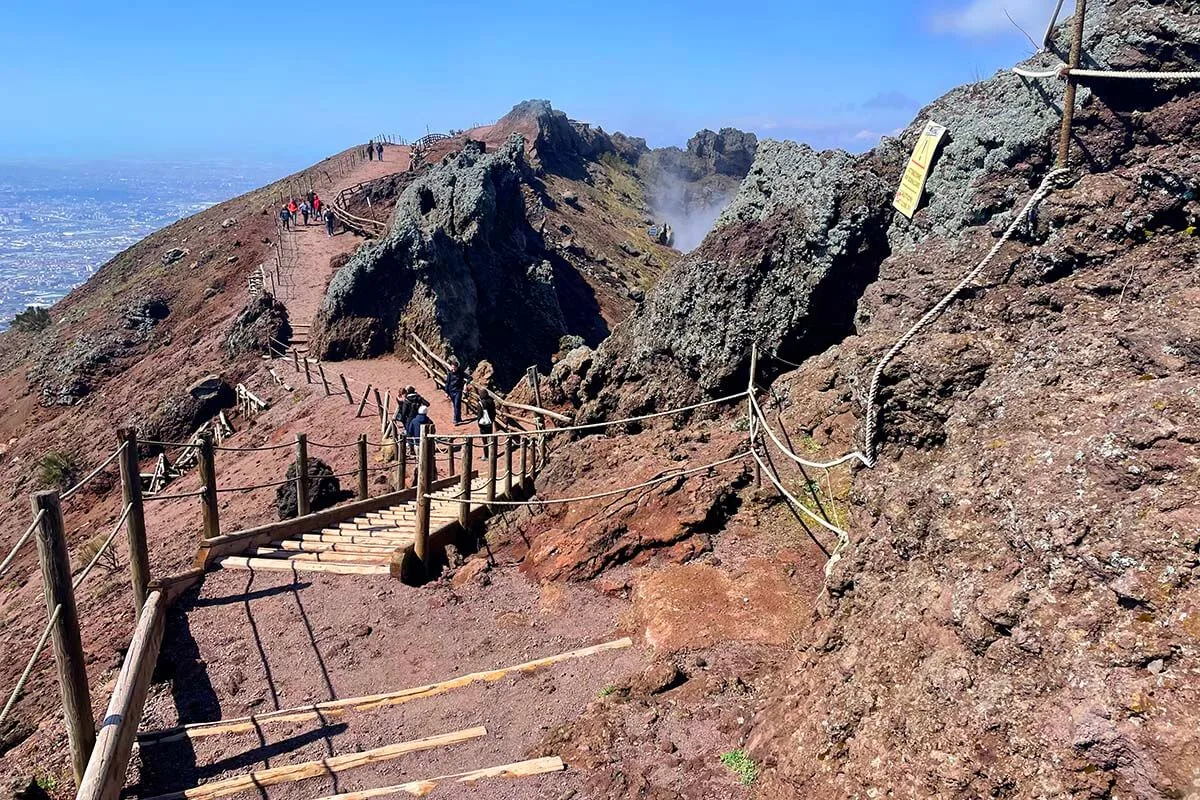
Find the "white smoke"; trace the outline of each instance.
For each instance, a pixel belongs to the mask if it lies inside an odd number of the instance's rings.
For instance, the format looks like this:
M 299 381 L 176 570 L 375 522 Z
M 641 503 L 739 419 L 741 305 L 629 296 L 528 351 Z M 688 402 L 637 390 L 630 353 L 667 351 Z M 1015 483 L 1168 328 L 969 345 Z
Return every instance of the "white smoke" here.
M 688 252 L 699 246 L 736 191 L 736 187 L 725 188 L 701 184 L 690 184 L 679 175 L 663 171 L 649 188 L 648 197 L 656 223 L 666 222 L 671 225 L 675 236 L 674 247 L 682 252 Z

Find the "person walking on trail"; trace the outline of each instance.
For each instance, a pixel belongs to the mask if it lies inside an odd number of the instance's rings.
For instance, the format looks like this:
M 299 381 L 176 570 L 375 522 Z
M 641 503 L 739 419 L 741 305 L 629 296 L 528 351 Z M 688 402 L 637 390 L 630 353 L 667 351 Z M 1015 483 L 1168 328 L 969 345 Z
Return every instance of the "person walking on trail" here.
M 408 424 L 422 406 L 427 408 L 430 403 L 418 393 L 414 386 L 409 385 L 405 389 L 397 408 L 395 419 L 400 429 L 406 430 Z
M 415 454 L 420 437 L 422 427 L 428 426 L 428 434 L 432 434 L 436 433 L 436 429 L 432 421 L 428 415 L 429 409 L 427 405 L 423 405 L 418 408 L 417 412 L 409 421 L 405 430 L 409 452 Z
M 303 200 L 300 206 L 300 211 L 304 226 L 309 226 L 309 218 L 311 210 L 308 200 Z
M 306 194 L 305 199 L 311 208 L 315 199 L 316 195 L 314 191 L 310 189 Z
M 313 198 L 311 202 L 314 215 L 321 219 L 322 202 L 318 194 L 314 193 Z
M 284 230 L 290 230 L 290 225 L 291 215 L 287 206 L 283 206 L 280 210 L 279 215 L 282 226 Z
M 331 212 L 325 212 L 325 227 L 327 232 L 327 236 L 330 237 L 334 236 L 335 224 L 335 215 Z
M 460 364 L 453 359 L 450 363 L 450 368 L 445 381 L 445 391 L 452 404 L 453 411 L 454 425 L 462 425 L 461 410 L 463 392 L 469 380 Z
M 496 417 L 495 401 L 485 385 L 484 390 L 480 392 L 480 410 L 476 421 L 480 434 L 493 434 Z M 485 460 L 490 458 L 490 448 L 495 440 L 486 437 L 483 441 L 483 452 Z
M 292 223 L 294 224 L 296 220 L 297 216 L 298 208 L 296 203 L 294 199 L 288 201 L 287 209 L 290 215 Z
M 384 150 L 382 142 L 376 144 L 376 152 L 378 161 L 382 162 L 383 158 L 383 150 Z
M 373 141 L 369 141 L 367 146 L 367 150 L 368 160 L 373 162 L 374 158 L 374 145 Z

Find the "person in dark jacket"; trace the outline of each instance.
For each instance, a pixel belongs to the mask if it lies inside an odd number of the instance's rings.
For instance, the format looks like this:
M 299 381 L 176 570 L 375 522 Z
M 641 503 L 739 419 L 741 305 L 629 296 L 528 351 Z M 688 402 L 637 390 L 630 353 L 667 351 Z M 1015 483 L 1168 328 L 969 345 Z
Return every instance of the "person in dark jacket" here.
M 328 237 L 334 236 L 336 220 L 335 215 L 331 212 L 327 211 L 325 214 L 325 225 Z
M 462 395 L 469 380 L 458 361 L 450 361 L 450 368 L 445 381 L 445 391 L 451 402 L 453 410 L 454 425 L 464 424 L 461 415 Z
M 485 390 L 480 393 L 480 410 L 476 421 L 479 429 L 479 434 L 493 434 L 496 417 L 496 409 L 494 400 L 490 392 Z M 482 439 L 484 459 L 490 458 L 490 448 L 495 440 L 488 438 Z
M 418 408 L 417 412 L 409 421 L 406 427 L 406 435 L 410 453 L 416 453 L 416 449 L 419 442 L 422 427 L 428 425 L 428 433 L 432 434 L 436 432 L 434 425 L 428 414 L 429 411 L 428 406 L 423 405 Z
M 290 230 L 291 215 L 289 210 L 286 205 L 280 208 L 279 217 L 284 230 Z
M 397 408 L 395 419 L 400 429 L 407 430 L 408 423 L 414 417 L 422 406 L 428 407 L 428 401 L 420 395 L 414 387 L 409 384 L 405 389 Z
M 383 150 L 384 150 L 382 142 L 376 144 L 376 152 L 378 161 L 383 161 Z
M 374 154 L 375 150 L 373 141 L 369 141 L 366 149 L 369 162 L 374 160 Z

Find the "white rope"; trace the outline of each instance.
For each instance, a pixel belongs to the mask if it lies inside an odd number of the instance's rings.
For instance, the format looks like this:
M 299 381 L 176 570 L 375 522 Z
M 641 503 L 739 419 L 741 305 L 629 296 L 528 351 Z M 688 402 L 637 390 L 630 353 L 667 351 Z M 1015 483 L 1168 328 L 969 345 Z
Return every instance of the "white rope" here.
M 45 649 L 51 633 L 60 615 L 62 607 L 59 603 L 55 608 L 24 670 L 0 714 L 0 726 L 4 723 L 21 693 L 32 671 L 37 659 Z
M 491 439 L 512 436 L 547 436 L 565 432 L 595 429 L 625 424 L 687 412 L 700 408 L 739 399 L 747 395 L 746 390 L 735 394 L 682 407 L 628 418 L 580 425 L 550 428 L 539 430 L 485 434 L 435 434 L 429 438 L 443 441 L 454 439 Z
M 762 423 L 761 427 L 767 434 L 781 454 L 803 466 L 819 469 L 829 469 L 853 460 L 857 460 L 869 467 L 870 463 L 860 451 L 852 452 L 832 461 L 818 462 L 805 459 L 797 455 L 782 442 L 771 428 L 763 412 L 756 399 L 751 394 L 750 401 L 753 413 Z M 757 431 L 757 426 L 753 429 Z
M 39 525 L 45 513 L 45 509 L 40 509 L 35 516 L 31 524 L 27 530 L 18 540 L 8 555 L 0 565 L 0 576 L 4 575 L 20 550 L 28 541 Z
M 848 534 L 843 530 L 811 510 L 786 489 L 770 467 L 759 455 L 756 449 L 752 449 L 750 453 L 777 490 L 805 515 L 840 538 L 848 538 Z
M 520 501 L 507 501 L 499 500 L 487 501 L 476 495 L 469 501 L 460 497 L 439 497 L 438 500 L 464 505 L 468 503 L 504 506 L 532 506 L 580 502 L 625 494 L 643 488 L 648 488 L 673 479 L 687 476 L 745 459 L 751 453 L 745 452 L 732 457 L 689 469 L 680 471 L 628 487 L 595 494 L 566 498 L 539 499 Z
M 62 493 L 61 500 L 65 501 L 111 464 L 123 452 L 127 445 L 127 442 L 123 442 L 109 457 L 74 486 Z
M 939 316 L 958 295 L 976 281 L 1034 207 L 1052 191 L 1055 180 L 1070 171 L 1059 168 L 1048 173 L 1039 187 L 981 262 L 973 269 L 934 306 L 925 313 L 884 355 L 877 365 L 872 378 L 866 402 L 867 416 L 864 437 L 865 464 L 873 467 L 875 460 L 875 439 L 878 411 L 876 401 L 884 369 L 917 334 Z
M 1031 70 L 1015 66 L 1011 71 L 1023 77 L 1034 79 L 1063 78 L 1067 77 L 1113 79 L 1152 80 L 1189 80 L 1200 79 L 1200 71 L 1130 71 L 1112 70 L 1072 69 L 1064 63 L 1055 68 L 1046 70 Z
M 112 531 L 103 544 L 97 551 L 90 562 L 79 574 L 72 583 L 73 590 L 77 590 L 87 578 L 92 570 L 109 547 L 124 524 L 132 508 L 132 504 L 126 504 L 124 509 Z

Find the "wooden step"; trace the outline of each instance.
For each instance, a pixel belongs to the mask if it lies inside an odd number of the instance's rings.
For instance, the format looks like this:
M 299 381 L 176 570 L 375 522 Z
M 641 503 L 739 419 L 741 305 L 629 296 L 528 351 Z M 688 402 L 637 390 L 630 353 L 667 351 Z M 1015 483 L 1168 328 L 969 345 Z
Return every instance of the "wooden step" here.
M 386 565 L 376 565 L 299 561 L 269 558 L 257 558 L 237 556 L 229 556 L 216 560 L 217 565 L 224 569 L 246 569 L 254 571 L 319 572 L 335 574 L 360 575 L 390 575 L 390 567 Z
M 386 551 L 369 554 L 361 554 L 342 552 L 303 552 L 267 547 L 259 547 L 252 554 L 257 557 L 283 560 L 313 562 L 353 564 L 390 564 L 390 552 Z
M 355 544 L 340 542 L 330 542 L 286 539 L 273 544 L 274 547 L 286 550 L 302 552 L 322 552 L 368 554 L 389 554 L 398 548 L 393 544 Z
M 374 534 L 366 533 L 355 533 L 338 529 L 326 529 L 318 533 L 309 533 L 290 538 L 306 541 L 316 541 L 339 542 L 353 544 L 387 544 L 410 541 L 414 535 L 410 532 L 398 531 Z

